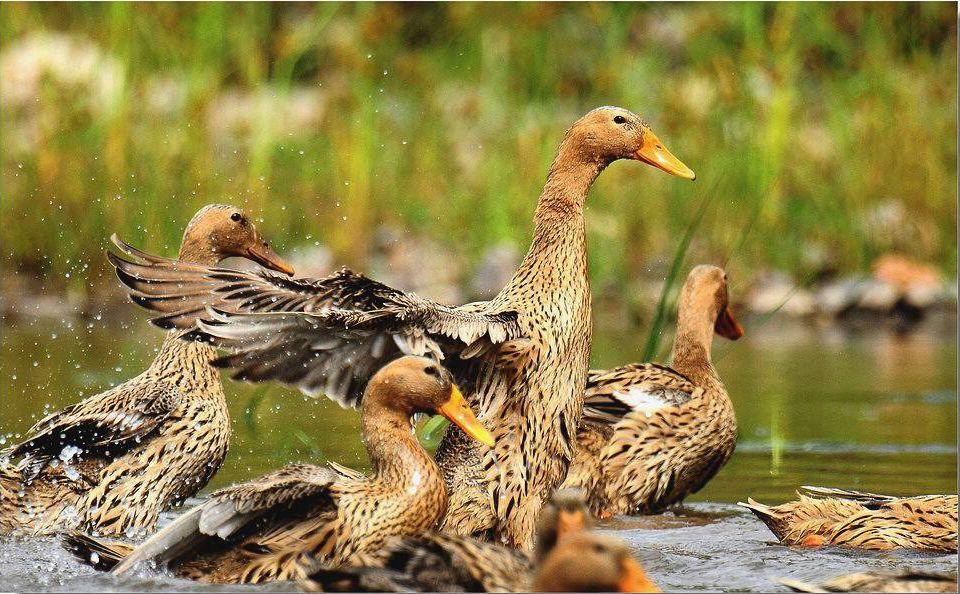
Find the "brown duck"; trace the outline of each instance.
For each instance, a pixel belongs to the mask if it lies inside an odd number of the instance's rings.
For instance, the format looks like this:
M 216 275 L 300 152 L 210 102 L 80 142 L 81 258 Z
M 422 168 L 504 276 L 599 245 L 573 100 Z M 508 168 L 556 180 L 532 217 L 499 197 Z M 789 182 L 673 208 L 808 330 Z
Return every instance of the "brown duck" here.
M 671 368 L 655 364 L 630 364 L 616 369 L 591 371 L 587 383 L 584 418 L 577 435 L 580 450 L 571 466 L 564 486 L 588 489 L 590 508 L 600 517 L 631 513 L 657 513 L 702 488 L 730 458 L 735 446 L 737 427 L 732 403 L 711 361 L 711 346 L 713 333 L 735 340 L 744 333 L 730 312 L 726 276 L 723 270 L 714 266 L 698 266 L 689 273 L 681 292 Z
M 371 477 L 337 465 L 293 464 L 254 480 L 212 493 L 210 500 L 189 511 L 141 544 L 112 569 L 116 573 L 124 573 L 140 562 L 148 560 L 170 565 L 176 575 L 205 582 L 226 583 L 259 583 L 303 578 L 302 567 L 313 558 L 337 565 L 351 563 L 354 557 L 379 548 L 392 536 L 418 534 L 436 527 L 448 503 L 440 469 L 413 435 L 411 417 L 419 412 L 439 412 L 474 438 L 492 446 L 492 438 L 475 417 L 447 371 L 428 358 L 409 356 L 392 361 L 370 378 L 362 403 L 362 435 L 374 468 Z M 95 552 L 99 566 L 105 567 L 130 549 L 78 535 L 69 538 L 68 546 L 87 559 Z
M 793 579 L 781 579 L 780 583 L 797 592 L 819 593 L 836 592 L 870 592 L 909 593 L 958 592 L 957 573 L 936 572 L 907 569 L 895 570 L 875 570 L 844 575 L 829 580 L 821 584 L 814 584 Z
M 28 431 L 26 439 L 4 451 L 4 461 L 0 463 L 0 531 L 41 535 L 75 527 L 111 536 L 133 536 L 152 529 L 160 512 L 200 490 L 224 462 L 230 434 L 228 412 L 218 372 L 207 363 L 216 355 L 211 347 L 178 339 L 179 331 L 168 333 L 155 359 L 145 372 L 115 387 L 43 418 Z M 180 261 L 211 265 L 228 256 L 242 256 L 289 275 L 293 271 L 267 246 L 247 217 L 233 206 L 211 205 L 200 210 L 186 227 L 179 255 Z
M 197 333 L 219 346 L 236 351 L 217 363 L 235 369 L 235 377 L 253 381 L 280 380 L 311 394 L 323 393 L 347 405 L 357 405 L 365 379 L 380 365 L 402 354 L 431 354 L 444 360 L 497 440 L 494 449 L 472 443 L 458 430 L 448 431 L 437 454 L 452 499 L 444 528 L 460 534 L 494 533 L 505 543 L 526 548 L 532 547 L 535 521 L 544 500 L 562 482 L 576 449 L 575 432 L 581 416 L 591 338 L 590 306 L 583 211 L 587 193 L 600 172 L 617 159 L 636 159 L 691 180 L 695 174 L 672 155 L 639 117 L 621 108 L 605 107 L 590 111 L 566 132 L 536 207 L 533 241 L 516 274 L 493 300 L 451 307 L 396 290 L 348 271 L 317 280 L 291 280 L 274 275 L 234 273 L 210 267 L 177 268 L 173 262 L 150 261 L 142 264 L 113 259 L 138 303 L 163 315 L 154 321 L 162 327 L 192 328 L 199 318 Z M 207 306 L 220 311 L 210 317 Z
M 420 536 L 394 539 L 381 549 L 365 557 L 360 567 L 342 568 L 317 567 L 301 585 L 307 591 L 455 591 L 486 592 L 559 591 L 614 591 L 659 592 L 620 541 L 585 532 L 594 524 L 579 491 L 565 490 L 557 493 L 543 509 L 538 525 L 538 537 L 534 555 L 530 557 L 512 548 L 467 537 L 434 532 Z
M 798 494 L 799 500 L 775 506 L 763 505 L 751 499 L 740 505 L 749 509 L 766 524 L 783 544 L 815 547 L 826 545 L 875 550 L 887 550 L 901 548 L 933 552 L 956 553 L 958 545 L 958 497 L 954 495 L 932 495 L 909 497 L 896 497 L 838 489 L 804 486 Z

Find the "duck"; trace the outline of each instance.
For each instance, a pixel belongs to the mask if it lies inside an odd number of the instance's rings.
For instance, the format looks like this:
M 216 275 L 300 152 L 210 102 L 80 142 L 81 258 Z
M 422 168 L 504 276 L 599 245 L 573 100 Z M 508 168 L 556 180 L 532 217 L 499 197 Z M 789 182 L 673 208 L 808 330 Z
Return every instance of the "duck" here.
M 798 492 L 798 500 L 774 506 L 763 505 L 750 498 L 747 503 L 738 503 L 751 511 L 764 522 L 783 544 L 816 547 L 827 545 L 870 550 L 908 549 L 939 553 L 956 553 L 958 549 L 957 495 L 930 495 L 898 497 L 833 488 L 802 486 Z
M 175 575 L 205 583 L 254 584 L 302 579 L 304 564 L 314 559 L 338 565 L 349 563 L 353 557 L 380 548 L 389 537 L 418 534 L 435 528 L 447 505 L 446 489 L 438 465 L 420 444 L 413 431 L 412 417 L 421 413 L 439 413 L 473 437 L 491 446 L 493 437 L 476 418 L 448 371 L 431 358 L 408 355 L 390 362 L 371 377 L 362 400 L 361 431 L 373 468 L 369 476 L 332 462 L 325 466 L 296 462 L 258 478 L 213 492 L 207 501 L 191 509 L 133 549 L 74 533 L 66 546 L 81 558 L 94 558 L 102 569 L 114 561 L 113 574 L 124 574 L 143 561 L 168 565 Z
M 104 535 L 134 537 L 150 532 L 160 513 L 202 489 L 222 465 L 226 455 L 230 436 L 229 414 L 218 371 L 208 363 L 216 353 L 210 346 L 180 340 L 181 331 L 169 331 L 148 369 L 138 376 L 44 417 L 28 430 L 24 440 L 5 449 L 0 456 L 0 532 L 39 536 L 77 527 Z M 199 210 L 186 227 L 179 252 L 178 265 L 212 265 L 227 257 L 243 257 L 286 276 L 294 271 L 270 248 L 242 209 L 214 203 Z
M 711 360 L 712 334 L 737 341 L 744 331 L 730 310 L 727 274 L 717 266 L 701 265 L 691 269 L 682 287 L 679 301 L 676 336 L 669 367 L 653 363 L 634 363 L 607 370 L 591 370 L 587 381 L 583 421 L 577 432 L 579 449 L 562 486 L 585 488 L 589 493 L 589 504 L 593 513 L 602 518 L 614 515 L 658 513 L 701 489 L 729 460 L 735 448 L 737 425 L 733 404 Z
M 125 277 L 131 296 L 142 306 L 159 314 L 153 323 L 166 328 L 194 329 L 190 339 L 200 338 L 228 351 L 215 365 L 232 369 L 234 378 L 250 381 L 281 381 L 313 396 L 324 394 L 346 406 L 357 406 L 364 381 L 383 363 L 404 354 L 429 355 L 443 361 L 466 391 L 469 401 L 496 438 L 495 447 L 483 446 L 453 427 L 446 431 L 436 453 L 451 498 L 442 526 L 447 532 L 488 537 L 529 552 L 534 543 L 535 521 L 543 504 L 562 481 L 577 449 L 576 430 L 582 414 L 591 340 L 591 299 L 587 274 L 584 205 L 593 182 L 608 165 L 620 159 L 637 160 L 684 179 L 694 180 L 695 174 L 665 147 L 644 120 L 628 110 L 610 106 L 591 110 L 566 130 L 535 208 L 533 242 L 514 275 L 493 299 L 451 307 L 393 288 L 346 269 L 323 278 L 292 280 L 268 273 L 234 273 L 214 267 L 183 269 L 154 258 L 144 264 L 113 257 L 112 262 Z
M 779 580 L 781 584 L 797 592 L 821 593 L 832 592 L 881 592 L 904 593 L 939 592 L 958 592 L 957 573 L 927 571 L 904 568 L 892 570 L 874 570 L 843 575 L 829 580 L 821 584 L 815 584 L 798 580 L 784 578 Z
M 419 536 L 394 539 L 353 567 L 343 568 L 318 564 L 299 585 L 306 591 L 461 591 L 486 592 L 563 591 L 611 591 L 660 592 L 620 540 L 589 533 L 594 521 L 585 505 L 584 495 L 580 490 L 564 489 L 557 492 L 543 508 L 538 522 L 537 541 L 533 555 L 528 555 L 509 547 L 468 537 L 435 532 Z

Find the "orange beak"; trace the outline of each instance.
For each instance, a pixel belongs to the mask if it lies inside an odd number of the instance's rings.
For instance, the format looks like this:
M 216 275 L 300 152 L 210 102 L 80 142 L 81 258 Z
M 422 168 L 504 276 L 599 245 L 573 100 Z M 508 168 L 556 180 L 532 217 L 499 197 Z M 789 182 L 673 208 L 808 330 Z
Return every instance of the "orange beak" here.
M 455 424 L 469 436 L 483 444 L 492 447 L 494 443 L 494 439 L 487 429 L 482 425 L 476 417 L 456 385 L 452 385 L 449 399 L 437 409 L 437 412 Z
M 655 584 L 654 584 L 646 574 L 641 565 L 634 559 L 628 556 L 623 561 L 621 567 L 622 571 L 620 580 L 618 582 L 618 592 L 654 593 L 663 591 Z
M 744 332 L 742 327 L 733 316 L 728 304 L 720 312 L 715 323 L 715 332 L 721 336 L 731 340 L 736 340 L 743 336 Z
M 291 266 L 278 256 L 274 250 L 265 244 L 256 244 L 247 248 L 246 256 L 251 260 L 266 268 L 280 272 L 289 276 L 294 275 L 294 270 Z
M 643 146 L 633 154 L 633 158 L 653 166 L 675 176 L 690 180 L 694 180 L 696 176 L 694 172 L 668 150 L 652 131 L 644 128 L 643 139 Z

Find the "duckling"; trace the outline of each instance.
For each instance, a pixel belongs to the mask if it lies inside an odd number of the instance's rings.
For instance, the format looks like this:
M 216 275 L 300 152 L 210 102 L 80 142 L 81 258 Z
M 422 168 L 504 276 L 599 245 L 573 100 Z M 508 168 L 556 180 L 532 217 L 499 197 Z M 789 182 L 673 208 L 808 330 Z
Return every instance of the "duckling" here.
M 582 490 L 557 491 L 538 518 L 537 543 L 532 557 L 511 548 L 467 537 L 435 532 L 420 536 L 391 539 L 383 548 L 357 560 L 356 567 L 331 567 L 320 563 L 311 570 L 309 578 L 300 584 L 307 591 L 530 591 L 539 579 L 542 587 L 552 591 L 556 588 L 580 591 L 598 589 L 605 591 L 625 587 L 638 591 L 658 591 L 649 579 L 616 541 L 593 535 L 572 545 L 583 553 L 579 561 L 568 559 L 565 543 L 570 536 L 585 533 L 593 526 L 593 519 L 586 507 Z M 558 576 L 553 582 L 545 574 L 549 571 Z M 551 560 L 554 555 L 565 561 Z
M 821 593 L 834 592 L 880 592 L 903 593 L 944 592 L 958 592 L 957 573 L 923 571 L 906 568 L 897 570 L 875 570 L 844 575 L 829 580 L 821 584 L 814 584 L 788 578 L 780 579 L 780 583 L 797 592 Z
M 588 488 L 590 509 L 600 517 L 631 513 L 657 513 L 701 489 L 729 459 L 735 447 L 737 425 L 732 403 L 723 384 L 712 363 L 710 353 L 713 332 L 735 341 L 744 333 L 730 311 L 726 275 L 719 267 L 702 265 L 690 271 L 681 291 L 671 368 L 651 363 L 626 365 L 615 369 L 591 371 L 588 377 L 583 420 L 577 434 L 579 449 L 564 483 L 565 487 Z
M 111 389 L 46 416 L 27 431 L 25 440 L 6 449 L 0 462 L 0 532 L 43 535 L 77 527 L 109 536 L 133 536 L 153 529 L 159 513 L 199 491 L 222 465 L 227 451 L 230 433 L 228 411 L 217 370 L 207 363 L 216 356 L 211 346 L 180 340 L 181 330 L 168 333 L 151 365 L 143 373 Z M 229 256 L 241 256 L 288 275 L 293 272 L 261 237 L 247 215 L 233 206 L 209 205 L 197 212 L 186 228 L 179 253 L 179 266 L 212 265 Z
M 304 578 L 303 568 L 308 560 L 316 559 L 336 565 L 349 564 L 355 557 L 380 548 L 391 536 L 419 534 L 435 527 L 447 508 L 447 495 L 439 468 L 418 442 L 412 430 L 411 416 L 423 412 L 435 412 L 444 416 L 470 436 L 492 446 L 491 434 L 478 422 L 447 370 L 430 359 L 406 355 L 387 364 L 370 379 L 361 401 L 363 439 L 374 467 L 371 477 L 335 464 L 324 466 L 296 463 L 248 482 L 217 491 L 204 503 L 195 507 L 142 543 L 113 567 L 113 573 L 124 574 L 138 563 L 147 560 L 168 564 L 176 575 L 204 582 L 225 583 L 260 583 Z M 127 547 L 112 547 L 110 543 L 73 536 L 69 547 L 86 559 L 94 551 L 101 568 L 128 552 Z
M 899 548 L 946 553 L 956 552 L 958 545 L 958 497 L 954 495 L 929 495 L 898 498 L 890 496 L 839 489 L 803 486 L 798 494 L 799 500 L 775 506 L 767 506 L 750 499 L 740 505 L 749 509 L 766 524 L 783 544 L 814 547 L 828 545 L 873 550 L 887 550 Z

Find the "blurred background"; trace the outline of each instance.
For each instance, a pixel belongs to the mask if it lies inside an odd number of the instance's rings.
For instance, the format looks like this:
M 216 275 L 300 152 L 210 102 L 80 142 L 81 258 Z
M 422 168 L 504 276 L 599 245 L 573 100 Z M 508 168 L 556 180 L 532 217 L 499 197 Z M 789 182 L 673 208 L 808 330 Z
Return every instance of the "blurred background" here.
M 735 502 L 749 483 L 754 497 L 787 498 L 802 480 L 881 491 L 951 490 L 956 487 L 957 12 L 951 3 L 525 4 L 1 3 L 0 8 L 0 201 L 3 335 L 0 380 L 11 396 L 0 429 L 12 440 L 42 413 L 140 373 L 160 337 L 124 299 L 102 253 L 112 232 L 148 252 L 174 255 L 184 226 L 199 206 L 213 201 L 244 205 L 259 218 L 265 235 L 305 274 L 320 274 L 344 264 L 448 302 L 491 296 L 511 272 L 530 240 L 532 213 L 554 151 L 567 126 L 590 108 L 613 103 L 643 114 L 667 147 L 699 174 L 692 184 L 635 163 L 615 163 L 601 176 L 588 199 L 587 224 L 596 321 L 594 365 L 607 366 L 668 354 L 674 291 L 694 262 L 725 264 L 748 332 L 743 342 L 716 344 L 717 362 L 741 418 L 741 442 L 732 462 L 697 498 Z M 226 383 L 237 428 L 231 458 L 215 484 L 249 476 L 297 456 L 363 464 L 354 414 L 278 387 Z

